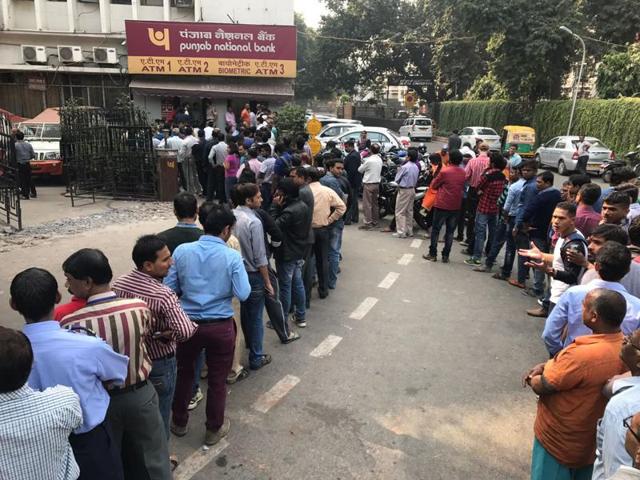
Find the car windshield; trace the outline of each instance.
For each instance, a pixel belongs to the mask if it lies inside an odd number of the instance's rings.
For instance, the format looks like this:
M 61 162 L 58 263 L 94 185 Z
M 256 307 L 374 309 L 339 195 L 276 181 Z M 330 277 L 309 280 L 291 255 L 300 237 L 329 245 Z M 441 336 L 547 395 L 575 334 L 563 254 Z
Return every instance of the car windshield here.
M 431 126 L 431 120 L 427 119 L 416 119 L 415 121 L 415 125 L 422 126 Z
M 61 137 L 61 132 L 60 125 L 58 124 L 45 124 L 43 128 L 42 135 L 43 138 L 50 138 L 57 139 Z
M 22 124 L 22 123 L 18 125 L 18 129 L 24 133 L 26 139 L 40 139 L 42 134 L 42 130 L 43 126 L 40 124 Z
M 480 129 L 476 129 L 476 134 L 481 135 L 493 135 L 497 136 L 497 132 L 494 130 L 490 128 L 478 128 Z
M 589 137 L 588 136 L 585 140 L 591 144 L 591 149 L 602 149 L 609 150 L 609 148 L 597 138 Z M 576 140 L 572 140 L 572 143 L 577 147 L 580 142 L 577 138 Z

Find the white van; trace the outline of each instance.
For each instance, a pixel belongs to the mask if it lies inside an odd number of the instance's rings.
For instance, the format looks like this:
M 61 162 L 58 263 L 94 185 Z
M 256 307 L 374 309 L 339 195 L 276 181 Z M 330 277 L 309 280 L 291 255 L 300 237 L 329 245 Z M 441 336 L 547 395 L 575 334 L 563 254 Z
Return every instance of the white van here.
M 415 116 L 406 119 L 403 125 L 400 127 L 399 132 L 400 136 L 404 136 L 408 137 L 410 141 L 421 141 L 430 142 L 433 136 L 433 127 L 431 118 L 420 116 Z

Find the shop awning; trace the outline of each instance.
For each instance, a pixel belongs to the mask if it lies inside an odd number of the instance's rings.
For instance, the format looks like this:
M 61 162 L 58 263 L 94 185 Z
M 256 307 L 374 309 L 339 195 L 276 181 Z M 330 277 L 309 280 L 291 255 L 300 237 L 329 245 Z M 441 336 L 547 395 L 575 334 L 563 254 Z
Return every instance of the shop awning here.
M 292 99 L 294 92 L 292 79 L 268 78 L 209 77 L 165 77 L 151 78 L 147 76 L 143 78 L 132 78 L 129 87 L 139 94 L 166 96 L 201 96 L 207 98 L 237 98 L 235 97 L 270 100 L 280 100 L 284 101 Z

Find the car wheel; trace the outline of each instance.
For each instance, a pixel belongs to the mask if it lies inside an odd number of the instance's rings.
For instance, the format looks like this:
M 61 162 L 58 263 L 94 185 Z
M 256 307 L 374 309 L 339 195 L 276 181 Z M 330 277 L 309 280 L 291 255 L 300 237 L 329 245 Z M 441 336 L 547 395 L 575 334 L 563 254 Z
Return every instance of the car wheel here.
M 558 173 L 561 175 L 566 175 L 567 173 L 567 168 L 563 160 L 560 160 L 558 164 Z
M 612 171 L 610 170 L 608 170 L 604 172 L 602 176 L 602 180 L 607 183 L 610 183 L 611 181 Z
M 538 154 L 536 154 L 535 159 L 536 164 L 539 169 L 542 168 L 542 164 L 540 155 Z

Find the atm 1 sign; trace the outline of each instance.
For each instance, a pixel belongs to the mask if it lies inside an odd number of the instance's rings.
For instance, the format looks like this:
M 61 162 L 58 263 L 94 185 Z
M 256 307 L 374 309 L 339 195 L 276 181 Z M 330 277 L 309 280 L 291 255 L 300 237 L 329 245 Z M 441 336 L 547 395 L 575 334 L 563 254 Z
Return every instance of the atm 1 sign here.
M 296 74 L 296 26 L 275 26 L 205 23 L 134 21 L 128 20 L 125 22 L 128 52 L 128 68 L 130 74 L 195 75 L 265 77 L 295 78 Z

